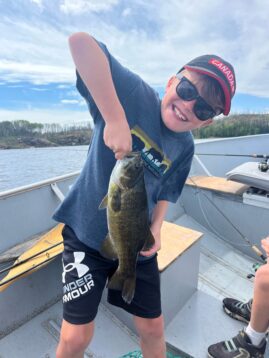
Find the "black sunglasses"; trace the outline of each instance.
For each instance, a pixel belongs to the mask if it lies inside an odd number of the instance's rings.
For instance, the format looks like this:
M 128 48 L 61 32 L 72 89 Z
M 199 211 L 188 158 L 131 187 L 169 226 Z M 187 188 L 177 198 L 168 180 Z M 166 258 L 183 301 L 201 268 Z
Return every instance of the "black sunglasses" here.
M 180 81 L 177 86 L 176 89 L 177 94 L 181 99 L 185 101 L 189 101 L 196 100 L 196 101 L 193 107 L 193 111 L 197 118 L 202 121 L 205 121 L 215 116 L 220 114 L 215 111 L 199 94 L 198 90 L 197 89 L 186 77 L 182 76 L 179 74 L 175 75 Z

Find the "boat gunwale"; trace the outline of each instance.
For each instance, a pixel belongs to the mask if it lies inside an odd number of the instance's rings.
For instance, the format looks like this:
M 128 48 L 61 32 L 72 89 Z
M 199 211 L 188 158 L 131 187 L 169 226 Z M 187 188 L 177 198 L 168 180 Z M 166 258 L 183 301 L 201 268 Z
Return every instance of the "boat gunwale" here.
M 0 192 L 0 200 L 3 199 L 20 194 L 47 186 L 53 184 L 53 183 L 63 181 L 67 179 L 70 179 L 74 177 L 79 175 L 81 171 L 76 171 L 70 173 L 44 180 L 42 181 L 19 187 Z

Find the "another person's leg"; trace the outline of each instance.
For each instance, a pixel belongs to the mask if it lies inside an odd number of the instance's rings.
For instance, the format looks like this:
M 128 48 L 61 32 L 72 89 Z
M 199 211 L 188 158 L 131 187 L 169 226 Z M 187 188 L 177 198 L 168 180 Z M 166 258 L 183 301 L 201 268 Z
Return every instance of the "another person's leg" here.
M 258 345 L 265 335 L 265 333 L 269 327 L 269 264 L 260 267 L 256 274 L 254 286 L 254 296 L 251 313 L 251 319 L 249 324 L 247 328 L 246 327 L 246 332 L 251 339 L 254 344 Z
M 166 357 L 166 348 L 164 334 L 164 325 L 163 316 L 161 315 L 160 317 L 152 319 L 138 317 L 134 315 L 134 322 L 140 338 L 140 343 L 142 352 L 144 358 L 162 358 Z
M 229 340 L 214 344 L 209 347 L 208 350 L 209 357 L 216 358 L 232 358 L 238 354 L 243 353 L 247 356 L 249 354 L 254 357 L 263 356 L 266 346 L 265 335 L 269 325 L 269 265 L 266 264 L 257 271 L 254 283 L 254 296 L 251 311 L 251 319 L 246 331 L 242 331 L 236 336 Z

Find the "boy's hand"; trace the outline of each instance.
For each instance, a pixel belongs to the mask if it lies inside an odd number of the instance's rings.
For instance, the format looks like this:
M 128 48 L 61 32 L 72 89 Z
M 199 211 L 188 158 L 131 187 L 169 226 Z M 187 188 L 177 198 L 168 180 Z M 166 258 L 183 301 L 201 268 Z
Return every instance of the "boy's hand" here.
M 121 120 L 111 122 L 107 122 L 104 129 L 104 141 L 107 146 L 113 151 L 117 160 L 122 158 L 132 150 L 132 138 L 130 129 L 127 121 L 120 119 Z
M 269 256 L 269 236 L 267 237 L 266 238 L 261 240 L 262 247 L 265 251 L 267 255 L 268 258 Z
M 141 251 L 140 254 L 143 256 L 150 256 L 154 254 L 161 249 L 161 239 L 160 230 L 153 229 L 155 228 L 153 227 L 150 228 L 153 236 L 155 240 L 155 243 L 150 250 L 145 251 Z

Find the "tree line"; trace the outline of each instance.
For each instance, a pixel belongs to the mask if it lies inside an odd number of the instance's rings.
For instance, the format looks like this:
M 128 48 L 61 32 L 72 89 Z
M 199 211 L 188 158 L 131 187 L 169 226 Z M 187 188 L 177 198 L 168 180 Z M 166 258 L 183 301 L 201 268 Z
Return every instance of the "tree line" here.
M 15 120 L 13 121 L 4 121 L 0 122 L 0 138 L 17 137 L 21 137 L 28 136 L 26 137 L 40 136 L 48 134 L 59 134 L 68 133 L 85 129 L 90 130 L 90 123 L 88 122 L 77 124 L 65 124 L 50 123 L 46 124 L 36 123 L 32 123 L 26 120 Z
M 203 127 L 195 130 L 193 132 L 195 138 L 210 138 L 243 136 L 248 135 L 269 133 L 269 115 L 265 114 L 241 114 L 239 115 L 232 115 L 215 120 L 213 124 L 207 127 Z M 13 121 L 4 121 L 0 122 L 0 138 L 17 137 L 37 137 L 49 135 L 55 135 L 53 136 L 68 134 L 76 132 L 91 131 L 91 127 L 89 122 L 83 122 L 79 124 L 59 124 L 53 123 L 49 124 L 33 123 L 26 120 L 15 120 Z
M 269 115 L 265 114 L 242 114 L 238 115 L 232 115 L 218 119 L 214 120 L 213 124 L 209 126 L 196 129 L 193 132 L 195 138 L 204 138 L 233 137 L 250 135 L 259 134 L 269 133 Z

